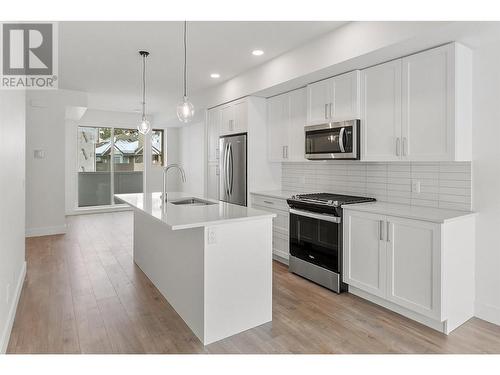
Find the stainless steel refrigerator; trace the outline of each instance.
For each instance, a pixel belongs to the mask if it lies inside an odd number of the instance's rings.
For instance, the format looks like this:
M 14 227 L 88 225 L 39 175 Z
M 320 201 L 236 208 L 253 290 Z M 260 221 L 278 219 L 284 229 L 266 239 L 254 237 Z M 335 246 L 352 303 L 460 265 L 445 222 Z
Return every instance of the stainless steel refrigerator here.
M 247 206 L 247 134 L 239 134 L 219 137 L 219 150 L 220 154 L 219 163 L 220 170 L 219 177 L 219 199 L 222 201 L 239 205 Z

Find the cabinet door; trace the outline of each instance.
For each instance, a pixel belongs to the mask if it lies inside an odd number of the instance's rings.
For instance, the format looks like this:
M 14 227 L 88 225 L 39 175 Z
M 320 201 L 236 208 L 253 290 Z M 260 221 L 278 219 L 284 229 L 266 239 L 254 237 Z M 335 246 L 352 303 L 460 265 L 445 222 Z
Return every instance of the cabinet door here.
M 235 118 L 234 107 L 232 104 L 228 104 L 220 109 L 221 113 L 221 135 L 226 135 L 234 133 L 235 127 Z
M 332 79 L 333 85 L 333 96 L 332 121 L 339 121 L 350 120 L 359 118 L 359 71 L 355 71 L 337 76 Z
M 248 124 L 248 118 L 247 103 L 246 99 L 241 101 L 235 102 L 233 104 L 234 110 L 233 108 L 234 118 L 234 127 L 232 130 L 233 133 L 242 133 L 247 132 Z
M 208 162 L 217 162 L 219 155 L 218 149 L 219 145 L 219 138 L 221 122 L 221 112 L 219 108 L 216 108 L 208 110 L 207 115 L 207 143 Z
M 270 162 L 279 162 L 286 159 L 285 148 L 288 144 L 288 131 L 290 107 L 289 102 L 289 93 L 279 95 L 268 99 L 267 104 L 267 119 L 268 141 L 268 157 Z
M 361 76 L 361 160 L 384 161 L 399 160 L 401 152 L 401 60 L 399 59 L 363 70 Z
M 440 228 L 439 224 L 394 217 L 388 217 L 387 268 L 387 299 L 395 303 L 414 311 L 432 318 L 440 318 L 441 265 L 440 250 Z
M 207 197 L 213 199 L 219 199 L 219 191 L 218 187 L 219 179 L 219 167 L 217 163 L 210 163 L 208 164 L 207 175 Z
M 384 239 L 385 225 L 385 217 L 380 215 L 344 210 L 343 243 L 343 281 L 348 284 L 380 297 L 385 298 L 386 288 L 386 247 Z
M 331 111 L 330 105 L 333 105 L 332 94 L 333 96 L 332 80 L 330 79 L 325 80 L 314 83 L 307 86 L 307 112 L 308 124 L 326 123 L 330 117 Z
M 402 59 L 403 80 L 402 84 L 403 90 L 403 99 L 402 154 L 404 159 L 413 160 L 430 160 L 434 161 L 447 160 L 453 160 L 453 150 L 454 140 L 453 127 L 454 119 L 453 108 L 454 94 L 454 57 L 452 45 L 447 45 L 410 56 Z
M 304 127 L 306 124 L 306 109 L 307 99 L 306 88 L 300 88 L 302 89 L 295 90 L 289 93 L 290 99 L 290 119 L 288 133 L 288 142 L 287 149 L 285 150 L 288 161 L 306 161 L 305 156 L 305 138 Z

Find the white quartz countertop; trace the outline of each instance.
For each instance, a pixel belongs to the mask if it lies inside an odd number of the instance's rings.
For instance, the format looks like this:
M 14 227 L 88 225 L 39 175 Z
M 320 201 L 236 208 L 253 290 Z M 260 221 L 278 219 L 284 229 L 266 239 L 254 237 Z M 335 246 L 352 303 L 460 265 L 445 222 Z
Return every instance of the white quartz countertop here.
M 454 220 L 472 215 L 476 215 L 476 213 L 468 211 L 461 211 L 407 205 L 382 202 L 369 202 L 367 203 L 363 203 L 344 205 L 343 208 L 349 210 L 374 213 L 379 214 L 426 221 L 441 223 Z
M 140 193 L 134 194 L 119 194 L 115 195 L 116 198 L 137 210 L 141 211 L 164 223 L 172 230 L 176 230 L 200 227 L 238 221 L 253 220 L 261 218 L 271 218 L 277 215 L 264 211 L 223 202 L 205 198 L 194 194 L 175 192 L 167 192 L 168 201 L 165 210 L 162 206 L 160 191 L 147 194 Z M 212 205 L 197 206 L 181 205 L 174 205 L 170 202 L 192 197 L 216 203 Z
M 273 190 L 271 191 L 259 191 L 251 192 L 251 194 L 256 195 L 266 196 L 269 197 L 281 199 L 287 199 L 292 197 L 292 196 L 298 194 L 295 192 L 286 191 L 278 190 Z

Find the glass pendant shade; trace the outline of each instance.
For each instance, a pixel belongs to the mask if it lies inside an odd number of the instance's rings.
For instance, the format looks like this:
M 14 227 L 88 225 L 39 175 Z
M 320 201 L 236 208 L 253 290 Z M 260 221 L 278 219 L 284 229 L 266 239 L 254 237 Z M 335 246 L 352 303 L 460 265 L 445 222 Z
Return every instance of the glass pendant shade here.
M 151 125 L 149 121 L 144 117 L 143 117 L 141 122 L 137 127 L 138 131 L 142 134 L 144 134 L 144 135 L 149 133 L 151 129 Z
M 194 114 L 194 108 L 193 104 L 189 101 L 187 96 L 184 96 L 183 101 L 177 105 L 177 115 L 178 119 L 182 122 L 187 123 L 193 118 Z

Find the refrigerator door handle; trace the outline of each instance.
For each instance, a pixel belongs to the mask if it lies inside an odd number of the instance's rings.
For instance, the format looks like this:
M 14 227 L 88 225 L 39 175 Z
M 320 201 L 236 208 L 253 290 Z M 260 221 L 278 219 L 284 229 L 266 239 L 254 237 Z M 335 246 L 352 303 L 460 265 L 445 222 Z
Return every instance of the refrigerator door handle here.
M 225 189 L 227 197 L 228 200 L 229 198 L 229 154 L 229 150 L 230 144 L 228 143 L 225 148 Z
M 228 177 L 229 179 L 229 194 L 232 195 L 233 191 L 233 182 L 234 170 L 233 172 L 234 164 L 233 155 L 232 146 L 230 143 L 228 148 L 229 154 L 229 159 L 228 157 L 229 163 L 229 169 L 230 173 Z

